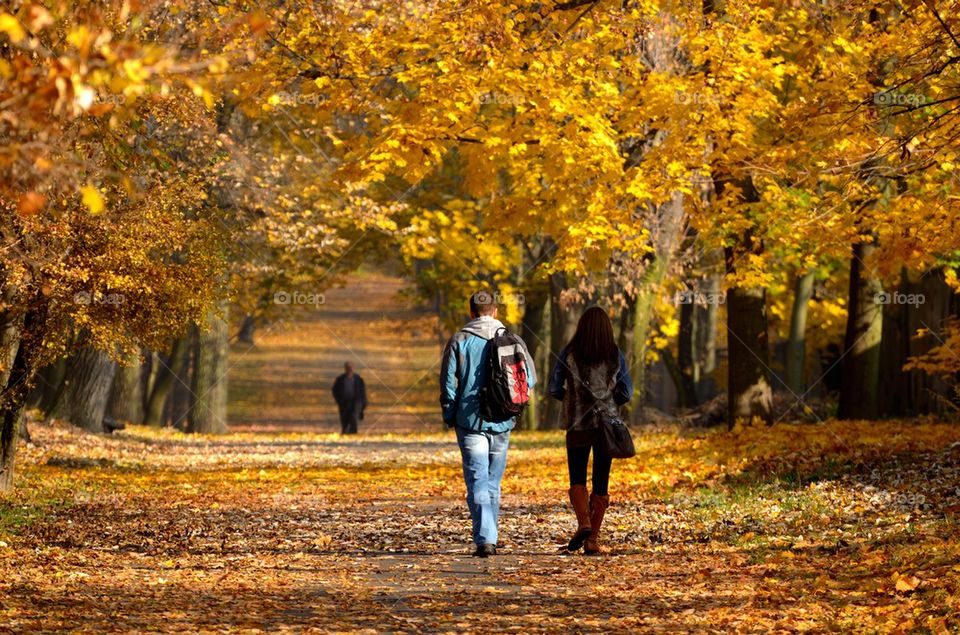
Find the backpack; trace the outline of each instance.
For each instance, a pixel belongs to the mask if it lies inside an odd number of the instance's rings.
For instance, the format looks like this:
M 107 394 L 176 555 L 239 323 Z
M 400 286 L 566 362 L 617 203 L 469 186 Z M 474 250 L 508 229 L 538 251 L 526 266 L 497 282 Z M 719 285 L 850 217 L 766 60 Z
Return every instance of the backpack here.
M 500 328 L 486 344 L 487 356 L 487 382 L 480 389 L 479 396 L 480 414 L 483 420 L 491 422 L 500 422 L 519 417 L 523 412 L 530 399 L 528 383 L 529 371 L 525 347 L 521 339 L 504 328 Z

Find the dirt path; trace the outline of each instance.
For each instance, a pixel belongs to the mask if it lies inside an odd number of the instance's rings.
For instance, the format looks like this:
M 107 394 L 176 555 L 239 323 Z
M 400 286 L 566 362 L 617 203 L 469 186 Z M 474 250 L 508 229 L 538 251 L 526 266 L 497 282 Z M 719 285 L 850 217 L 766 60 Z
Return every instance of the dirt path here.
M 262 632 L 419 632 L 564 631 L 593 632 L 691 629 L 702 620 L 736 625 L 737 615 L 727 610 L 750 601 L 752 594 L 736 577 L 743 559 L 712 563 L 715 578 L 703 577 L 684 544 L 637 550 L 636 518 L 660 521 L 646 503 L 622 501 L 611 514 L 609 534 L 618 551 L 599 559 L 557 552 L 572 522 L 556 478 L 546 483 L 517 473 L 510 478 L 504 504 L 501 555 L 485 560 L 470 557 L 469 520 L 463 500 L 456 445 L 448 435 L 353 438 L 307 435 L 235 435 L 222 439 L 199 439 L 138 428 L 104 439 L 66 428 L 36 424 L 34 434 L 39 446 L 27 448 L 24 458 L 25 487 L 41 488 L 44 500 L 68 497 L 30 519 L 29 527 L 0 546 L 0 632 Z M 513 470 L 541 469 L 548 454 L 552 472 L 561 473 L 559 436 L 538 436 L 517 442 L 511 462 Z M 683 603 L 667 599 L 687 587 Z
M 436 333 L 436 315 L 402 295 L 407 283 L 400 279 L 373 273 L 351 275 L 345 287 L 326 291 L 323 305 L 293 312 L 289 318 L 268 326 L 256 333 L 254 346 L 238 343 L 232 347 L 229 380 L 229 422 L 237 430 L 296 429 L 323 431 L 339 430 L 339 422 L 330 390 L 345 361 L 350 361 L 366 381 L 370 406 L 359 430 L 365 433 L 437 430 L 437 380 L 440 346 Z
M 960 528 L 954 520 L 960 494 L 960 433 L 952 426 L 908 426 L 873 422 L 825 431 L 818 426 L 783 426 L 737 437 L 723 433 L 691 438 L 682 430 L 638 433 L 638 458 L 616 464 L 604 537 L 608 553 L 597 558 L 558 552 L 572 528 L 561 434 L 523 433 L 513 438 L 504 490 L 500 555 L 486 560 L 472 558 L 457 448 L 448 433 L 348 437 L 307 433 L 234 434 L 207 438 L 136 427 L 105 438 L 64 426 L 33 424 L 34 445 L 22 447 L 17 494 L 0 502 L 0 632 L 478 632 L 866 632 L 949 631 L 960 608 Z M 656 484 L 673 481 L 679 488 L 668 495 Z M 824 447 L 834 448 L 829 463 L 821 463 Z

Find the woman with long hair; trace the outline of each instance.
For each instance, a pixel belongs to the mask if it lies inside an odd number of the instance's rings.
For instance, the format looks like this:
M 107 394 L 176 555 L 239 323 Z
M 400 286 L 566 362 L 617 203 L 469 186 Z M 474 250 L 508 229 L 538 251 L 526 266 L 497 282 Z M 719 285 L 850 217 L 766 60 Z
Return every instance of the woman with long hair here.
M 584 547 L 584 553 L 595 554 L 600 552 L 598 541 L 601 525 L 609 503 L 608 488 L 612 459 L 603 449 L 600 426 L 604 418 L 618 418 L 620 406 L 630 401 L 632 393 L 632 381 L 624 357 L 615 342 L 611 320 L 602 308 L 594 306 L 585 311 L 569 344 L 561 351 L 551 374 L 548 390 L 550 395 L 563 402 L 562 422 L 566 430 L 566 446 L 570 481 L 569 498 L 577 518 L 577 529 L 566 548 L 572 552 Z M 587 467 L 593 449 L 592 492 L 587 496 Z

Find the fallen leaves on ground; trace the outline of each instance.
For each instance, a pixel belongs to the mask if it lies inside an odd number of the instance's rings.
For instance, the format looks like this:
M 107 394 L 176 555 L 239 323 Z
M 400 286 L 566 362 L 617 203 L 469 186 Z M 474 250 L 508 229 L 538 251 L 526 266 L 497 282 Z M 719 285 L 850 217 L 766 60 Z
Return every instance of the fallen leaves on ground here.
M 13 631 L 161 632 L 280 631 L 682 631 L 853 630 L 946 632 L 956 628 L 960 582 L 960 428 L 928 422 L 832 422 L 726 432 L 664 426 L 637 431 L 637 458 L 615 462 L 603 542 L 610 553 L 596 558 L 559 552 L 574 525 L 566 500 L 566 468 L 560 433 L 514 433 L 504 487 L 501 554 L 485 561 L 471 558 L 458 451 L 451 434 L 340 436 L 299 432 L 198 437 L 140 427 L 112 436 L 92 436 L 59 424 L 33 424 L 34 444 L 21 449 L 17 491 L 0 502 L 0 624 Z

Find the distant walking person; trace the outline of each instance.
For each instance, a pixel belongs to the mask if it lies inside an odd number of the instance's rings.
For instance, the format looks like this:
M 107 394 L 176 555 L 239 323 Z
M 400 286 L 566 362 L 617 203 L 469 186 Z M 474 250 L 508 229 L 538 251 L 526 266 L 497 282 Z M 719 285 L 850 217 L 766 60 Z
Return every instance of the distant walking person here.
M 609 503 L 608 486 L 612 460 L 603 447 L 600 431 L 602 417 L 617 418 L 622 405 L 630 401 L 632 394 L 632 381 L 622 352 L 617 348 L 610 319 L 604 310 L 598 307 L 591 307 L 581 316 L 574 337 L 560 353 L 551 375 L 548 390 L 551 396 L 563 401 L 563 424 L 567 431 L 566 444 L 570 484 L 569 498 L 575 512 L 578 526 L 567 548 L 571 552 L 583 547 L 586 554 L 600 553 L 598 541 L 602 522 Z M 587 493 L 587 466 L 593 448 L 592 493 Z
M 364 381 L 359 375 L 355 373 L 351 363 L 347 362 L 344 366 L 344 373 L 338 376 L 335 381 L 332 390 L 334 399 L 338 405 L 342 434 L 357 434 L 358 421 L 363 419 L 365 409 L 368 405 Z
M 481 399 L 481 392 L 489 394 L 494 387 L 491 383 L 491 361 L 504 360 L 505 371 L 496 379 L 507 378 L 507 389 L 499 391 L 500 398 L 507 392 L 516 403 L 526 402 L 530 390 L 536 383 L 534 363 L 521 339 L 507 333 L 503 324 L 496 319 L 497 311 L 494 297 L 489 293 L 480 291 L 470 297 L 470 321 L 450 339 L 443 352 L 440 379 L 440 400 L 444 422 L 455 429 L 461 453 L 464 478 L 467 492 L 467 504 L 472 518 L 472 535 L 476 550 L 473 555 L 484 558 L 496 554 L 502 476 L 506 466 L 510 432 L 515 424 L 514 418 L 490 415 L 492 398 Z M 510 337 L 509 345 L 497 350 L 499 357 L 490 360 L 488 341 L 497 337 L 497 342 Z M 481 412 L 487 414 L 492 420 L 485 419 Z

